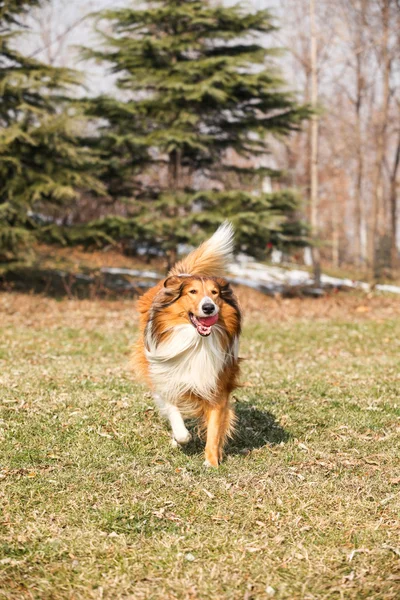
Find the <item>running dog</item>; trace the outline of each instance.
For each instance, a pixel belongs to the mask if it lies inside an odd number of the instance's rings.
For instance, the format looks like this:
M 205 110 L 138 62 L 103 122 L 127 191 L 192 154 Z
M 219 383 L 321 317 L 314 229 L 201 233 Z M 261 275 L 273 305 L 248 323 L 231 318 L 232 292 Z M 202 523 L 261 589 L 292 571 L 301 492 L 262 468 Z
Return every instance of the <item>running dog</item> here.
M 179 446 L 187 444 L 192 439 L 184 423 L 184 417 L 197 417 L 206 436 L 205 465 L 217 467 L 221 460 L 225 441 L 232 434 L 236 418 L 230 404 L 230 393 L 238 386 L 239 365 L 238 352 L 241 327 L 241 315 L 238 302 L 228 282 L 222 277 L 227 262 L 233 250 L 233 227 L 226 222 L 218 228 L 214 235 L 173 267 L 166 278 L 144 294 L 138 301 L 138 309 L 140 313 L 140 338 L 137 343 L 134 354 L 135 371 L 146 380 L 152 391 L 161 414 L 169 420 L 173 434 L 173 444 Z

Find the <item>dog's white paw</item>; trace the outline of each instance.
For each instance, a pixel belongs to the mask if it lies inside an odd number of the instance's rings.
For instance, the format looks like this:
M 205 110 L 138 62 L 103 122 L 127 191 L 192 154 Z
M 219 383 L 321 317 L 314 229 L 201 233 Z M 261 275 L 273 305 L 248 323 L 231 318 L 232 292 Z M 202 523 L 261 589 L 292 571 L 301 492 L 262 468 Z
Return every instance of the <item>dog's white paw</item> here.
M 203 464 L 203 466 L 207 468 L 207 469 L 212 468 L 218 468 L 218 464 L 213 464 L 206 459 Z
M 185 445 L 189 443 L 191 441 L 192 437 L 188 430 L 187 432 L 183 432 L 178 435 L 174 434 L 172 440 L 172 445 L 175 447 Z

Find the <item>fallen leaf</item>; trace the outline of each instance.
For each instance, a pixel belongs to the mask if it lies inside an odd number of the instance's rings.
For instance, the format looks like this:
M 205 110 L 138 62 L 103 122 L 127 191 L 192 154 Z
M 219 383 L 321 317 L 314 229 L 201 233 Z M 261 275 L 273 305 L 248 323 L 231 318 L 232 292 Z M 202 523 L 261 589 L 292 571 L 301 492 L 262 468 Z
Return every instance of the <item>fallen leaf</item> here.
M 213 494 L 206 489 L 204 488 L 202 488 L 202 491 L 211 499 L 213 499 L 215 497 L 214 494 Z
M 356 554 L 361 553 L 369 553 L 370 551 L 369 549 L 365 548 L 358 548 L 360 549 L 355 549 L 351 551 L 351 552 L 348 556 L 348 561 L 351 562 Z
M 274 596 L 276 592 L 275 593 L 275 589 L 272 586 L 268 585 L 269 586 L 266 586 L 265 590 L 268 596 Z
M 195 557 L 192 553 L 189 553 L 185 554 L 185 559 L 190 562 L 191 562 L 195 561 Z
M 308 447 L 304 444 L 303 443 L 299 443 L 298 446 L 301 449 L 307 452 L 309 452 L 309 451 Z
M 361 313 L 365 313 L 370 311 L 371 310 L 369 306 L 361 305 L 355 309 L 355 312 Z
M 388 550 L 392 552 L 397 556 L 400 557 L 400 548 L 398 548 L 385 544 L 383 544 L 383 548 Z

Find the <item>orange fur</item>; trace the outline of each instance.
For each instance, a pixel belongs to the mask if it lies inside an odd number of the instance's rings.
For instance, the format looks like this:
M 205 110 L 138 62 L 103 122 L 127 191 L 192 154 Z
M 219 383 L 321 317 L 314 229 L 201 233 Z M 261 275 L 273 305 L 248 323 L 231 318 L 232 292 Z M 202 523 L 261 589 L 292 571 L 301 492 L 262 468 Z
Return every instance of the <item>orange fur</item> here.
M 237 340 L 240 333 L 241 317 L 237 301 L 228 283 L 223 278 L 210 276 L 213 270 L 221 273 L 221 257 L 216 259 L 210 252 L 206 242 L 172 270 L 170 276 L 145 293 L 138 301 L 138 308 L 140 315 L 140 335 L 134 351 L 134 367 L 137 374 L 144 379 L 153 391 L 162 394 L 162 390 L 155 389 L 149 359 L 149 344 L 157 348 L 163 344 L 168 349 L 170 343 L 179 343 L 179 330 L 186 331 L 197 340 L 196 328 L 191 321 L 190 315 L 198 315 L 202 300 L 207 302 L 211 298 L 218 312 L 217 325 L 210 335 L 200 342 L 207 353 L 207 344 L 217 344 L 224 358 L 220 359 L 222 365 L 215 380 L 215 384 L 210 397 L 203 397 L 194 390 L 189 390 L 172 401 L 183 414 L 200 418 L 202 428 L 206 431 L 206 447 L 205 452 L 207 465 L 217 466 L 221 460 L 223 447 L 226 440 L 233 432 L 235 417 L 229 403 L 230 392 L 238 386 L 239 364 L 236 351 Z M 212 377 L 206 371 L 203 378 Z M 178 352 L 178 359 L 173 358 L 175 365 L 180 357 Z M 188 275 L 178 276 L 180 272 Z

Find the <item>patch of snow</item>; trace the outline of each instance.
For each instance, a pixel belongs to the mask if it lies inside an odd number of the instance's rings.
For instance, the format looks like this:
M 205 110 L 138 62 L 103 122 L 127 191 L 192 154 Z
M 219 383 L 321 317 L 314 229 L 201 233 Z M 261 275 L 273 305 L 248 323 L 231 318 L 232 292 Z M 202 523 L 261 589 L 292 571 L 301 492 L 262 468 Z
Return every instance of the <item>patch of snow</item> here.
M 235 284 L 244 285 L 261 291 L 267 294 L 280 293 L 292 287 L 311 287 L 315 284 L 312 276 L 309 272 L 299 269 L 290 270 L 275 266 L 271 266 L 256 262 L 253 258 L 242 254 L 237 257 L 235 262 L 229 265 L 228 271 L 231 276 L 230 281 Z M 338 278 L 321 274 L 321 288 L 332 287 L 354 289 L 361 289 L 367 292 L 372 290 L 371 285 L 365 282 Z M 101 269 L 101 273 L 112 275 L 125 275 L 129 277 L 137 277 L 154 280 L 161 280 L 163 275 L 155 271 L 123 268 L 106 267 Z M 374 289 L 378 291 L 400 294 L 400 286 L 381 284 L 377 284 Z
M 239 260 L 229 265 L 229 272 L 234 276 L 232 282 L 255 288 L 266 288 L 271 291 L 280 292 L 284 287 L 311 286 L 315 283 L 310 272 L 298 269 L 287 270 L 279 267 L 266 265 L 252 261 L 245 261 L 242 255 Z M 352 289 L 361 289 L 367 292 L 372 290 L 370 284 L 360 281 L 355 281 L 347 278 L 343 279 L 321 274 L 321 287 L 336 287 L 340 288 L 344 287 Z M 400 286 L 377 284 L 374 289 L 381 291 L 400 294 Z
M 144 271 L 136 269 L 132 269 L 112 267 L 105 267 L 100 269 L 101 272 L 106 274 L 113 275 L 125 275 L 133 277 L 141 277 L 145 278 L 158 280 L 162 278 L 162 275 L 154 271 Z
M 312 249 L 308 246 L 304 248 L 303 256 L 304 260 L 304 264 L 307 266 L 312 266 L 313 263 L 311 250 Z
M 377 284 L 375 287 L 376 290 L 388 292 L 398 294 L 400 294 L 400 286 L 397 286 L 385 284 Z
M 273 249 L 271 255 L 271 262 L 274 264 L 281 264 L 283 259 L 283 252 L 279 250 L 275 249 Z

